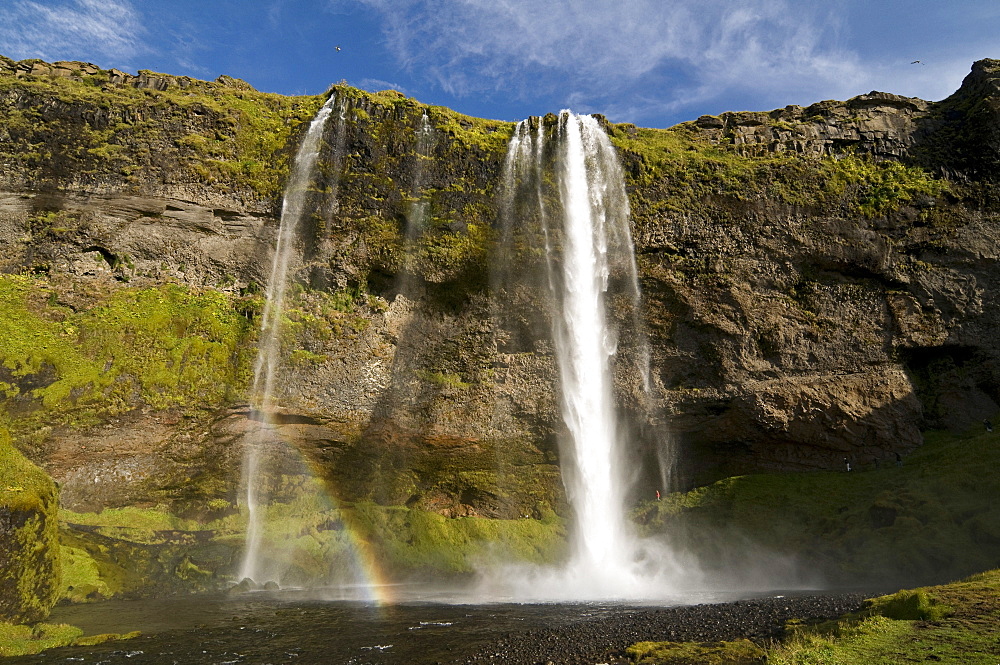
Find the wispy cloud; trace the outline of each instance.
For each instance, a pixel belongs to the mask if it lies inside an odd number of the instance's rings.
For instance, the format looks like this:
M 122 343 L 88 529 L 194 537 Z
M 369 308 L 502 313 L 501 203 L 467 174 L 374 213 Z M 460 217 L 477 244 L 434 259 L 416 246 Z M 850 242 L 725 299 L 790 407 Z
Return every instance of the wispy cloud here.
M 585 104 L 623 95 L 633 96 L 631 108 L 681 109 L 725 92 L 752 91 L 757 98 L 794 89 L 801 95 L 853 92 L 869 76 L 856 55 L 839 44 L 836 16 L 818 9 L 818 3 L 793 3 L 788 0 L 748 0 L 736 3 L 729 0 L 595 0 L 585 3 L 572 0 L 398 0 L 357 0 L 382 13 L 387 45 L 405 67 L 432 80 L 445 91 L 459 96 L 487 92 L 529 96 L 544 88 L 575 91 L 571 97 Z
M 395 90 L 405 94 L 410 94 L 403 87 L 395 83 L 379 79 L 366 78 L 352 84 L 357 87 L 370 92 L 378 92 L 386 90 Z
M 34 57 L 51 60 L 65 58 L 80 59 L 111 60 L 113 65 L 121 65 L 143 51 L 142 41 L 144 29 L 138 13 L 129 0 L 70 0 L 39 2 L 32 0 L 7 0 L 0 32 L 0 53 L 19 59 Z

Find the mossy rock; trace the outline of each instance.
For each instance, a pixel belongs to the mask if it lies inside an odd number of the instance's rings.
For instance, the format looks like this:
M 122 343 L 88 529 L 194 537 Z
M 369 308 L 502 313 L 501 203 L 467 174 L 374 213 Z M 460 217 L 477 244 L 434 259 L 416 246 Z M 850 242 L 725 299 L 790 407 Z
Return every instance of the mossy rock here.
M 60 587 L 60 565 L 58 539 L 58 502 L 55 484 L 43 471 L 29 461 L 14 448 L 7 430 L 0 429 L 0 620 L 15 623 L 35 622 L 44 619 L 58 598 Z
M 901 620 L 939 621 L 951 613 L 951 608 L 946 605 L 940 604 L 923 589 L 916 590 L 903 590 L 891 595 L 881 597 L 868 601 L 872 612 L 891 619 Z
M 83 631 L 77 627 L 66 624 L 38 624 L 34 626 L 22 625 L 15 625 L 0 623 L 0 656 L 16 656 L 37 654 L 44 650 L 57 647 L 70 645 L 83 635 Z
M 694 663 L 705 665 L 748 665 L 766 662 L 765 650 L 748 640 L 737 640 L 730 642 L 639 642 L 627 648 L 626 652 L 634 662 L 650 665 L 688 665 Z
M 48 649 L 67 646 L 94 646 L 108 641 L 133 639 L 141 634 L 137 631 L 123 634 L 102 634 L 85 636 L 80 628 L 67 624 L 37 624 L 33 626 L 0 623 L 0 657 L 32 655 L 38 654 Z

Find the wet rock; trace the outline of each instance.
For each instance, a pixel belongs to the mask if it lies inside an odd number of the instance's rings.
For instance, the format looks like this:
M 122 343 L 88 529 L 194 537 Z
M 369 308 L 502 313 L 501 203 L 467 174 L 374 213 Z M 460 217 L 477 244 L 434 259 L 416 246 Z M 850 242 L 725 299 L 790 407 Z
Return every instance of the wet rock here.
M 861 608 L 865 595 L 853 594 L 761 598 L 725 603 L 618 612 L 608 616 L 549 629 L 544 628 L 513 634 L 490 643 L 471 656 L 455 661 L 462 664 L 494 663 L 510 665 L 532 665 L 551 662 L 560 665 L 591 665 L 595 663 L 628 663 L 624 649 L 639 641 L 695 641 L 699 642 L 728 641 L 744 638 L 760 643 L 783 636 L 785 623 L 792 619 L 811 621 L 834 618 Z

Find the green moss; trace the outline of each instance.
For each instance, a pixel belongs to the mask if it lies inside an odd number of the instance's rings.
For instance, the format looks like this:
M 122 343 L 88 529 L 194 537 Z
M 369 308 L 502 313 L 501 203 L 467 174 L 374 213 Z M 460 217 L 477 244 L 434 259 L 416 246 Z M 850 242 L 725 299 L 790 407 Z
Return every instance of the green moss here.
M 294 366 L 312 365 L 321 364 L 327 361 L 327 356 L 302 349 L 295 349 L 289 357 L 289 363 Z
M 430 276 L 433 281 L 444 281 L 455 277 L 470 267 L 483 266 L 486 261 L 490 244 L 493 239 L 493 234 L 490 227 L 473 224 L 468 224 L 463 232 L 444 231 L 436 233 L 425 233 L 421 237 L 415 253 L 415 259 L 420 271 Z
M 224 172 L 238 181 L 246 183 L 263 198 L 277 198 L 281 194 L 289 166 L 288 150 L 293 128 L 309 121 L 317 112 L 323 101 L 323 97 L 292 98 L 275 95 L 248 94 L 244 93 L 226 96 L 220 102 L 235 122 L 234 148 L 229 159 L 220 163 Z
M 739 640 L 730 642 L 710 642 L 706 643 L 686 642 L 640 642 L 626 648 L 626 653 L 635 663 L 647 663 L 659 665 L 688 665 L 693 662 L 702 665 L 753 665 L 763 662 L 765 653 L 763 649 L 749 640 Z
M 111 526 L 78 528 L 68 523 L 61 526 L 60 537 L 69 572 L 63 583 L 64 599 L 73 602 L 85 602 L 115 597 L 137 597 L 219 590 L 235 566 L 236 546 L 225 542 L 224 534 L 203 528 L 192 531 L 160 531 L 124 526 Z
M 35 423 L 83 424 L 145 404 L 157 408 L 219 404 L 237 397 L 250 378 L 250 349 L 247 339 L 255 330 L 249 321 L 238 313 L 229 297 L 213 290 L 196 291 L 173 285 L 136 289 L 120 288 L 105 295 L 102 302 L 90 310 L 73 313 L 50 302 L 55 289 L 43 278 L 9 275 L 0 277 L 0 362 L 16 380 L 5 388 L 8 397 L 21 397 L 16 424 L 26 428 Z
M 416 375 L 421 379 L 430 383 L 438 387 L 453 390 L 468 390 L 472 384 L 463 381 L 459 375 L 453 373 L 436 371 L 418 370 Z
M 955 583 L 901 592 L 869 601 L 867 609 L 835 621 L 813 626 L 793 628 L 791 637 L 767 650 L 767 663 L 774 665 L 808 665 L 824 663 L 842 663 L 846 665 L 891 665 L 921 662 L 984 665 L 995 665 L 998 654 L 996 628 L 1000 619 L 1000 571 L 994 570 Z
M 37 654 L 49 649 L 67 646 L 92 646 L 110 641 L 134 639 L 140 635 L 138 631 L 125 634 L 104 634 L 85 636 L 80 628 L 66 624 L 56 624 L 16 625 L 0 623 L 0 656 L 21 656 Z
M 874 217 L 892 213 L 921 195 L 936 197 L 948 191 L 950 186 L 946 181 L 934 178 L 924 169 L 891 160 L 875 160 L 857 155 L 837 158 L 801 155 L 788 152 L 754 156 L 743 154 L 737 146 L 710 142 L 689 122 L 668 129 L 639 129 L 622 125 L 610 127 L 610 136 L 625 157 L 628 177 L 635 185 L 631 193 L 634 209 L 642 216 L 657 211 L 689 213 L 704 207 L 708 201 L 720 196 L 748 202 L 765 199 L 797 206 L 835 211 L 846 205 L 865 216 Z
M 138 89 L 127 85 L 109 84 L 111 73 L 105 70 L 81 80 L 57 77 L 0 75 L 0 96 L 15 95 L 74 110 L 71 114 L 42 115 L 35 104 L 3 104 L 0 114 L 10 138 L 0 150 L 7 153 L 14 164 L 48 180 L 97 179 L 110 173 L 130 179 L 136 174 L 163 171 L 168 181 L 189 181 L 223 190 L 242 187 L 265 201 L 279 198 L 293 151 L 288 149 L 296 130 L 313 116 L 323 101 L 323 96 L 287 97 L 221 84 L 147 72 L 168 82 L 167 90 Z
M 53 510 L 54 484 L 47 474 L 29 461 L 13 447 L 9 433 L 0 427 L 0 506 L 9 511 L 26 512 L 30 511 L 45 512 Z
M 63 545 L 60 549 L 60 554 L 62 571 L 60 599 L 77 603 L 103 598 L 112 598 L 119 590 L 109 585 L 108 580 L 101 577 L 101 569 L 97 562 L 85 549 Z
M 854 189 L 859 211 L 869 217 L 884 215 L 910 202 L 919 195 L 938 197 L 948 190 L 948 182 L 934 179 L 923 169 L 889 160 L 879 162 L 852 156 L 835 160 L 832 164 L 832 191 Z
M 435 106 L 430 108 L 430 119 L 439 130 L 445 132 L 459 144 L 466 148 L 472 148 L 489 153 L 505 153 L 508 144 L 516 124 L 512 123 L 477 118 L 463 115 L 444 107 Z
M 162 509 L 129 507 L 102 510 L 98 513 L 82 513 L 65 510 L 60 510 L 59 515 L 61 521 L 83 526 L 95 526 L 112 528 L 118 527 L 145 531 L 194 530 L 200 528 L 199 523 L 194 520 L 180 518 Z
M 57 495 L 54 483 L 44 472 L 21 455 L 13 446 L 8 432 L 0 427 L 0 563 L 0 619 L 13 622 L 38 621 L 46 616 L 58 597 L 60 569 L 56 513 L 57 509 Z
M 493 560 L 522 561 L 539 564 L 555 563 L 564 554 L 565 532 L 563 522 L 552 513 L 542 520 L 528 519 L 500 520 L 475 517 L 447 518 L 440 514 L 401 507 L 386 507 L 365 503 L 354 504 L 347 519 L 357 527 L 381 564 L 391 570 L 430 573 L 461 574 L 474 572 L 477 563 Z
M 83 631 L 77 627 L 65 624 L 14 625 L 0 622 L 0 656 L 17 656 L 37 654 L 47 649 L 70 645 L 83 635 Z
M 770 550 L 797 557 L 833 579 L 845 582 L 927 579 L 958 576 L 988 567 L 1000 558 L 1000 509 L 984 498 L 1000 494 L 1000 477 L 982 471 L 1000 464 L 1000 437 L 995 433 L 974 433 L 958 436 L 942 432 L 928 432 L 924 446 L 905 459 L 904 465 L 887 464 L 850 473 L 826 472 L 767 474 L 729 478 L 711 485 L 644 504 L 633 515 L 648 533 L 686 533 L 692 548 L 703 552 L 719 551 L 712 534 L 738 532 Z

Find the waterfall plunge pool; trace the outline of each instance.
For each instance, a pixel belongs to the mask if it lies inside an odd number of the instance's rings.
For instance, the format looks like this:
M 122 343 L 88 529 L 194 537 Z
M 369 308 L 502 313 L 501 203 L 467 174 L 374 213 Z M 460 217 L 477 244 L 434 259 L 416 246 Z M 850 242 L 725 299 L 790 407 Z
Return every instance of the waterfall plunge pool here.
M 190 596 L 129 601 L 113 601 L 58 607 L 48 621 L 70 623 L 84 629 L 87 634 L 141 630 L 142 637 L 88 647 L 60 647 L 35 656 L 7 659 L 11 663 L 136 663 L 194 665 L 286 663 L 327 663 L 337 665 L 417 665 L 473 663 L 624 663 L 623 650 L 632 643 L 645 640 L 715 640 L 745 637 L 764 639 L 778 635 L 786 619 L 836 616 L 856 608 L 868 594 L 850 592 L 815 595 L 801 591 L 750 594 L 705 593 L 656 604 L 614 603 L 609 602 L 528 604 L 505 602 L 475 603 L 459 594 L 402 584 L 393 591 L 397 601 L 383 605 L 353 600 L 320 600 L 318 590 L 261 592 L 232 595 Z M 352 589 L 337 591 L 348 597 Z

